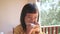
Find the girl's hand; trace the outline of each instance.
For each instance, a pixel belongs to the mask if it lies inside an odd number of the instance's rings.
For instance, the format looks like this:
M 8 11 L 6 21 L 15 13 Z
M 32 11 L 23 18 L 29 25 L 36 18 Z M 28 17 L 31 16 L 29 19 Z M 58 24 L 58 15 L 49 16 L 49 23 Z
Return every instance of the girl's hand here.
M 39 25 L 31 26 L 31 24 L 27 24 L 27 29 L 26 33 L 29 34 L 36 33 L 34 34 L 39 34 L 40 30 Z

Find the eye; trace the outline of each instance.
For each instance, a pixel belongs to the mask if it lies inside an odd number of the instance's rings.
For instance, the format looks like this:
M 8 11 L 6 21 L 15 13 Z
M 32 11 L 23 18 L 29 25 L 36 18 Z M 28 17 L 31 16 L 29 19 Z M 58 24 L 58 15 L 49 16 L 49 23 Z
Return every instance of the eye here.
M 29 15 L 27 18 L 31 18 Z

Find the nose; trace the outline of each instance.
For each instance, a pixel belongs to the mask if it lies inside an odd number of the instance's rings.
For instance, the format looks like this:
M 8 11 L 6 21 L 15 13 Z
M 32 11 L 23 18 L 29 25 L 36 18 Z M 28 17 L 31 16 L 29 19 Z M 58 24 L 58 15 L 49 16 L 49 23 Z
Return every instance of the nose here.
M 34 22 L 36 20 L 33 18 L 31 18 L 31 22 Z
M 32 19 L 31 22 L 34 22 L 34 19 Z
M 35 20 L 34 18 L 33 18 L 31 18 L 31 22 L 33 22 L 34 24 Z

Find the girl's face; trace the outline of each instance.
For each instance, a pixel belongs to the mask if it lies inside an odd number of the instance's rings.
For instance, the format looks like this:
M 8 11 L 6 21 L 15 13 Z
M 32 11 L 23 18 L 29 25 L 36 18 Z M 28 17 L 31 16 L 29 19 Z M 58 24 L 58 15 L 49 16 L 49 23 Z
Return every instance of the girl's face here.
M 31 23 L 37 23 L 38 15 L 38 13 L 27 13 L 25 17 L 25 22 L 26 24 Z

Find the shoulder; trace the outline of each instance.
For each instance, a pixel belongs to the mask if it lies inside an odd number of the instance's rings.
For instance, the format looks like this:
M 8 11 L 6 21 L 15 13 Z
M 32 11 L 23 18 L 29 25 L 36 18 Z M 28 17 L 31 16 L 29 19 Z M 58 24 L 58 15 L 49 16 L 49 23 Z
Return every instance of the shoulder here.
M 15 27 L 14 30 L 22 30 L 23 29 L 21 25 L 19 25 Z
M 21 25 L 19 25 L 15 27 L 14 30 L 14 34 L 19 34 L 24 31 L 23 30 L 23 29 Z

